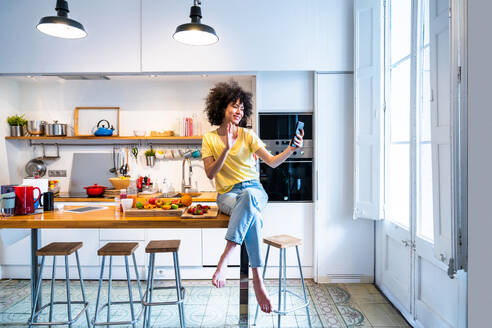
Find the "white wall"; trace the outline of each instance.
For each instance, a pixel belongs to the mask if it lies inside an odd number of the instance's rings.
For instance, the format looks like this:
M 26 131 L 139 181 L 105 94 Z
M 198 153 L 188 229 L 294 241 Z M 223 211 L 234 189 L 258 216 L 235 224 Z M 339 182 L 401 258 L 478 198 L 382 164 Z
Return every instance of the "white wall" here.
M 203 112 L 205 98 L 210 88 L 218 81 L 227 81 L 231 76 L 166 76 L 152 77 L 142 76 L 140 77 L 113 77 L 108 81 L 66 81 L 55 77 L 17 78 L 3 78 L 3 84 L 17 91 L 12 93 L 5 86 L 1 89 L 17 102 L 11 105 L 12 112 L 25 114 L 27 119 L 57 120 L 61 123 L 69 123 L 69 133 L 73 134 L 73 109 L 78 106 L 120 106 L 120 136 L 133 135 L 133 130 L 146 130 L 148 136 L 151 130 L 174 130 L 178 133 L 180 119 L 185 116 L 191 116 L 193 112 L 199 114 L 202 133 L 211 129 Z M 146 167 L 143 153 L 147 147 L 141 147 L 137 162 L 130 156 L 130 175 L 148 175 L 160 182 L 165 177 L 177 190 L 181 184 L 181 160 L 157 160 L 154 168 Z M 11 175 L 8 181 L 18 184 L 25 175 L 24 166 L 29 159 L 40 155 L 43 149 L 39 146 L 28 147 L 27 142 L 15 140 L 5 141 L 3 137 L 9 133 L 6 129 L 0 137 L 10 150 L 7 155 Z M 62 191 L 68 191 L 73 152 L 111 152 L 112 146 L 62 146 L 59 160 L 46 162 L 49 169 L 67 169 L 67 178 L 59 178 Z M 205 175 L 201 159 L 193 160 L 194 172 L 193 181 L 198 181 L 198 187 L 202 190 L 215 190 L 214 186 Z M 247 91 L 254 92 L 253 76 L 236 76 L 235 78 Z M 172 145 L 168 146 L 154 146 L 155 149 L 179 147 Z M 5 121 L 6 112 L 1 111 L 0 120 Z M 5 145 L 0 150 L 0 156 L 5 157 Z M 48 147 L 49 154 L 53 155 L 54 147 Z M 200 149 L 200 145 L 191 147 Z M 86 181 L 89 185 L 94 182 Z
M 490 308 L 492 304 L 492 287 L 490 280 L 492 269 L 492 253 L 490 249 L 490 241 L 492 229 L 490 206 L 492 179 L 491 171 L 492 165 L 492 111 L 490 107 L 490 79 L 492 75 L 492 67 L 490 59 L 492 55 L 492 46 L 490 39 L 492 2 L 476 0 L 468 0 L 468 86 L 468 166 L 468 266 L 469 270 L 468 279 L 468 327 L 472 328 L 490 326 Z
M 318 178 L 318 193 L 317 215 L 314 228 L 317 247 L 318 276 L 319 282 L 372 282 L 374 278 L 374 220 L 352 220 L 353 206 L 353 90 L 353 74 L 316 74 L 316 147 Z

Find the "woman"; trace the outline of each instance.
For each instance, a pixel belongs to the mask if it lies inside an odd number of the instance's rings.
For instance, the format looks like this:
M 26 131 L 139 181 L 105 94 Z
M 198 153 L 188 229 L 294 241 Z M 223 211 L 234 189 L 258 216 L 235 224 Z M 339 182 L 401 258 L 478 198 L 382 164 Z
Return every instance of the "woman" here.
M 202 149 L 202 156 L 207 177 L 215 180 L 216 188 L 218 192 L 217 203 L 220 211 L 231 216 L 225 238 L 227 242 L 212 279 L 212 284 L 218 288 L 225 287 L 225 272 L 230 254 L 236 246 L 245 242 L 253 275 L 253 283 L 256 297 L 262 311 L 269 313 L 273 309 L 264 285 L 260 270 L 263 265 L 261 255 L 261 229 L 263 225 L 261 212 L 267 203 L 268 197 L 259 181 L 259 175 L 256 169 L 256 155 L 271 167 L 276 167 L 287 159 L 294 150 L 298 150 L 302 145 L 303 132 L 294 138 L 294 143 L 297 147 L 288 146 L 281 154 L 273 156 L 265 149 L 265 145 L 252 130 L 243 128 L 248 118 L 252 113 L 251 94 L 244 91 L 234 80 L 227 83 L 218 83 L 210 91 L 206 101 L 206 111 L 209 122 L 213 125 L 219 126 L 216 130 L 206 133 L 203 138 Z

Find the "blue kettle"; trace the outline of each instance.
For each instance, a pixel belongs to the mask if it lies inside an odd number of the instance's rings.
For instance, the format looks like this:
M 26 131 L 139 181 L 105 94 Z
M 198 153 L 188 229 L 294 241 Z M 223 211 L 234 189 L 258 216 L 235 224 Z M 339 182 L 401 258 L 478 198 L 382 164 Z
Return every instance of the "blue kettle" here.
M 104 120 L 100 120 L 97 124 L 97 129 L 94 134 L 96 136 L 112 136 L 114 129 L 107 120 L 103 119 Z M 107 128 L 106 125 L 102 122 L 106 122 L 107 124 Z

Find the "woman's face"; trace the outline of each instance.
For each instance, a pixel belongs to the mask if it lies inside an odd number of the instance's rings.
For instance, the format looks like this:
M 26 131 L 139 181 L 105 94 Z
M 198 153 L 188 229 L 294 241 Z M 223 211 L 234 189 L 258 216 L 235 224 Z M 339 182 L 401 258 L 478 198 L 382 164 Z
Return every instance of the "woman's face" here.
M 231 122 L 232 123 L 236 125 L 238 125 L 244 115 L 244 107 L 243 102 L 242 104 L 238 98 L 235 102 L 230 102 L 227 107 L 225 111 L 225 115 L 224 120 L 227 123 Z

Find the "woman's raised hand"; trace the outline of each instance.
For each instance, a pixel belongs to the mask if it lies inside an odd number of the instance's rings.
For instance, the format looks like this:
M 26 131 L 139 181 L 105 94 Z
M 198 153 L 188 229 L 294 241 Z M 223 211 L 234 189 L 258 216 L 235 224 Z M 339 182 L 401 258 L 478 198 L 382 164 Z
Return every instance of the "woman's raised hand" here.
M 235 125 L 231 122 L 229 122 L 227 127 L 227 131 L 226 140 L 227 141 L 226 146 L 227 149 L 231 149 L 232 148 L 236 141 L 238 136 L 237 129 L 235 129 Z
M 298 147 L 294 147 L 290 145 L 289 144 L 290 149 L 294 150 L 295 149 L 299 149 L 303 147 L 303 142 L 304 130 L 301 130 L 301 134 L 296 134 L 296 136 L 294 138 L 293 143 Z

